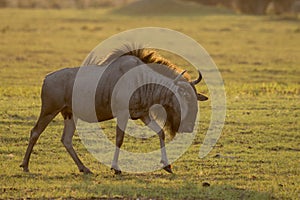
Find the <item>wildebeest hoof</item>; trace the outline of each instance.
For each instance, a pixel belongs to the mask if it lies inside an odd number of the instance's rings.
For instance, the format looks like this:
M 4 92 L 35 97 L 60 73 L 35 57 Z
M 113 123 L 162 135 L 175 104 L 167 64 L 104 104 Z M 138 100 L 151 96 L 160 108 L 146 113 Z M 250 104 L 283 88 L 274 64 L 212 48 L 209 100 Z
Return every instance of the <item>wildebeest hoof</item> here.
M 111 170 L 114 170 L 114 174 L 117 175 L 121 175 L 122 173 L 122 171 L 117 169 L 111 168 Z
M 29 170 L 27 166 L 26 168 L 24 164 L 21 164 L 20 167 L 23 168 L 23 172 L 29 172 Z
M 85 174 L 93 174 L 93 172 L 89 170 L 89 169 L 85 167 L 86 168 L 80 169 L 80 172 L 83 172 Z
M 163 168 L 163 169 L 169 173 L 173 173 L 171 169 L 171 165 L 168 165 Z

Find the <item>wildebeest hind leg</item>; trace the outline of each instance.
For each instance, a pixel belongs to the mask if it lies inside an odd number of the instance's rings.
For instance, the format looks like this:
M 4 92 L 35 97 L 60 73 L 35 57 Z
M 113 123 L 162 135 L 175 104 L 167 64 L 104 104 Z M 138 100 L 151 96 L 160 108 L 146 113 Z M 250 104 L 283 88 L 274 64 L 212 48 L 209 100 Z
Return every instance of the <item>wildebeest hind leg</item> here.
M 72 138 L 74 134 L 76 126 L 75 127 L 75 123 L 72 117 L 64 120 L 64 128 L 63 135 L 61 139 L 61 141 L 64 145 L 70 155 L 76 164 L 80 172 L 82 172 L 86 174 L 93 173 L 86 167 L 85 167 L 81 160 L 79 158 L 73 147 L 72 142 Z
M 40 116 L 36 124 L 32 130 L 31 131 L 29 142 L 24 158 L 22 164 L 19 166 L 23 168 L 23 171 L 28 172 L 29 170 L 28 166 L 30 157 L 32 152 L 33 148 L 42 132 L 44 131 L 47 126 L 57 114 L 59 112 L 55 112 L 48 114 L 43 113 L 45 112 L 41 112 Z

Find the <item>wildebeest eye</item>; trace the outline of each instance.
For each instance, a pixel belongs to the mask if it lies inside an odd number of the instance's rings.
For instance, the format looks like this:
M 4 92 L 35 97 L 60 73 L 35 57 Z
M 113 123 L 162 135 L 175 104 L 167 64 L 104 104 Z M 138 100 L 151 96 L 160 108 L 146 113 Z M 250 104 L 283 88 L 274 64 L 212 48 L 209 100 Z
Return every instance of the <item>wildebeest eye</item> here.
M 184 94 L 184 98 L 185 97 L 188 99 L 192 98 L 191 97 L 190 93 L 186 92 L 184 92 L 183 96 Z
M 191 96 L 189 92 L 185 89 L 183 88 L 179 88 L 178 91 L 181 96 L 186 98 L 189 99 L 191 98 Z
M 178 91 L 178 92 L 181 96 L 185 96 L 186 92 L 183 88 L 179 88 Z

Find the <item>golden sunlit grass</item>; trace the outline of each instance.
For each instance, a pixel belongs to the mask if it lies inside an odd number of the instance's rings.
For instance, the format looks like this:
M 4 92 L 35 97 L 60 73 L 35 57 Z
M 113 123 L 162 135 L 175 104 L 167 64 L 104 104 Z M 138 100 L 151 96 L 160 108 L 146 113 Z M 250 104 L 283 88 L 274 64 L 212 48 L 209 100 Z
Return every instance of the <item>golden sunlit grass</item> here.
M 2 9 L 0 13 L 0 164 L 0 198 L 86 198 L 199 199 L 299 199 L 300 174 L 298 161 L 300 148 L 299 121 L 299 78 L 300 74 L 299 67 L 300 26 L 297 21 L 274 19 L 263 17 L 227 15 L 218 14 L 185 16 L 166 15 L 162 17 L 154 16 L 129 16 L 115 15 L 113 11 L 108 9 L 90 10 L 32 10 Z M 88 153 L 77 135 L 74 138 L 74 145 L 83 161 L 95 174 L 87 176 L 79 173 L 76 166 L 60 142 L 63 125 L 60 115 L 49 126 L 43 134 L 35 147 L 30 164 L 31 173 L 23 173 L 19 167 L 26 149 L 30 130 L 36 121 L 40 108 L 40 87 L 46 73 L 65 67 L 79 66 L 91 49 L 108 37 L 121 31 L 143 26 L 160 26 L 180 31 L 192 37 L 205 47 L 217 64 L 224 79 L 227 97 L 227 116 L 225 126 L 221 137 L 213 151 L 204 160 L 198 157 L 199 149 L 210 121 L 210 101 L 202 103 L 199 132 L 193 144 L 183 156 L 173 164 L 174 175 L 167 174 L 163 170 L 150 173 L 136 174 L 125 173 L 121 176 L 114 176 L 108 167 L 100 163 Z M 130 137 L 126 137 L 124 146 L 129 149 L 147 150 L 149 143 L 134 143 Z M 205 182 L 210 183 L 211 187 L 202 187 Z M 202 85 L 199 89 L 206 93 L 206 88 Z M 182 62 L 174 57 L 173 61 L 178 64 Z M 114 126 L 110 132 L 114 135 Z

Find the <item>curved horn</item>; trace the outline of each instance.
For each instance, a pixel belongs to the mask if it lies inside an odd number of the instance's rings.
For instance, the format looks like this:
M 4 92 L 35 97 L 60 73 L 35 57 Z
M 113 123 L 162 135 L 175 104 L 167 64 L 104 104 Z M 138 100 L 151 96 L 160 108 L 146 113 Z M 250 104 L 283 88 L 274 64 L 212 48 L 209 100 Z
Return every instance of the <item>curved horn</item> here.
M 198 75 L 199 75 L 198 79 L 195 80 L 190 83 L 194 85 L 195 85 L 199 83 L 202 79 L 202 76 L 200 71 L 198 69 Z
M 180 74 L 174 79 L 174 83 L 175 83 L 183 76 L 186 71 L 185 69 L 181 74 Z

